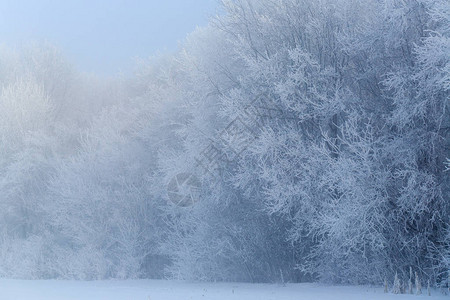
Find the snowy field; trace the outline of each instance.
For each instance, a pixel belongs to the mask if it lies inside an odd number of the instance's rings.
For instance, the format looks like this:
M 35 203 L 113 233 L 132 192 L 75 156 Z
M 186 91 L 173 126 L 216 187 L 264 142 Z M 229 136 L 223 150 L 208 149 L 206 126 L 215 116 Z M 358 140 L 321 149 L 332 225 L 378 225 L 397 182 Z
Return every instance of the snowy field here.
M 76 299 L 91 300 L 188 300 L 202 299 L 221 300 L 232 300 L 236 299 L 253 300 L 304 300 L 309 299 L 318 300 L 341 299 L 349 300 L 402 299 L 450 299 L 450 297 L 444 295 L 437 291 L 432 291 L 432 296 L 422 295 L 403 295 L 383 294 L 383 288 L 336 286 L 325 286 L 318 284 L 289 284 L 285 286 L 274 284 L 212 283 L 193 283 L 169 281 L 147 280 L 121 281 L 93 281 L 89 282 L 71 281 L 29 281 L 0 279 L 0 300 L 72 300 Z

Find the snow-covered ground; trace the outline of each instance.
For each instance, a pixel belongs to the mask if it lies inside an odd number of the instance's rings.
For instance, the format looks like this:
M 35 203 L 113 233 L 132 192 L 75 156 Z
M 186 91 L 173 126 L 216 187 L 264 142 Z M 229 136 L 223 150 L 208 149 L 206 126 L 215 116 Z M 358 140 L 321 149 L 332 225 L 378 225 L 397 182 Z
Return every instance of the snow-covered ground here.
M 213 283 L 194 283 L 170 281 L 146 280 L 122 281 L 92 281 L 88 282 L 74 281 L 29 281 L 0 279 L 0 300 L 72 300 L 76 299 L 91 300 L 183 300 L 195 299 L 228 300 L 240 299 L 247 300 L 304 300 L 308 299 L 317 300 L 342 299 L 348 300 L 403 299 L 444 299 L 449 300 L 450 298 L 437 291 L 432 291 L 432 297 L 428 297 L 425 292 L 422 296 L 383 294 L 383 288 L 335 286 L 326 286 L 318 284 L 289 284 L 285 286 L 274 284 Z

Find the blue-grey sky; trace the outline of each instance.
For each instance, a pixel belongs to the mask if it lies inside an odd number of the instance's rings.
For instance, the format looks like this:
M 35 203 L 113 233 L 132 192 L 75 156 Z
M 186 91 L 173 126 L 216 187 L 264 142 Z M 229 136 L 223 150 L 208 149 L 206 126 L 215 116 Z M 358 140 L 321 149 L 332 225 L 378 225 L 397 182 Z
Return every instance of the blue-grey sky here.
M 111 74 L 121 71 L 128 71 L 136 57 L 148 57 L 162 52 L 175 50 L 184 37 L 198 26 L 206 25 L 209 18 L 217 13 L 218 0 L 0 0 L 0 43 L 12 46 L 27 43 L 31 41 L 47 41 L 54 44 L 62 49 L 66 55 L 80 70 L 102 74 Z

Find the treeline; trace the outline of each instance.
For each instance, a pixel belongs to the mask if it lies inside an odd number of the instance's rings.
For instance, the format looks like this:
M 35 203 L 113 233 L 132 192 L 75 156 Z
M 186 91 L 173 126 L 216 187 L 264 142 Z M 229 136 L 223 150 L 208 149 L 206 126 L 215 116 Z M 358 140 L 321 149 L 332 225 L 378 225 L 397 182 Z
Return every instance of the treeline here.
M 164 278 L 264 282 L 318 280 L 337 283 L 383 283 L 385 278 L 409 278 L 410 268 L 424 281 L 446 286 L 450 273 L 450 187 L 449 176 L 450 2 L 443 0 L 313 0 L 223 0 L 224 13 L 189 35 L 178 53 L 141 62 L 132 78 L 103 79 L 78 73 L 52 46 L 31 46 L 18 52 L 0 51 L 0 277 L 26 278 L 102 279 L 107 278 Z

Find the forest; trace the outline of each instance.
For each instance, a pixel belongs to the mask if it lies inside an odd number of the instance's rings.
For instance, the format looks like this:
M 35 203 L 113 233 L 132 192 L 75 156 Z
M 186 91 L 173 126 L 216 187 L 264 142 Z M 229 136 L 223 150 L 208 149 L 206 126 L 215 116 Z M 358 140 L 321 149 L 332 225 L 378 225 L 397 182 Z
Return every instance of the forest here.
M 443 0 L 223 0 L 222 13 L 211 19 L 208 26 L 197 28 L 182 43 L 177 51 L 138 61 L 131 76 L 97 76 L 78 71 L 58 48 L 48 43 L 34 43 L 17 49 L 0 47 L 0 277 L 23 279 L 73 279 L 80 280 L 145 278 L 207 281 L 266 282 L 324 282 L 338 284 L 383 284 L 385 279 L 391 283 L 397 275 L 405 284 L 413 275 L 437 287 L 450 285 L 450 1 Z

